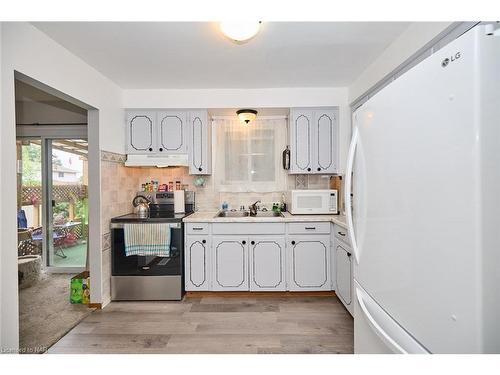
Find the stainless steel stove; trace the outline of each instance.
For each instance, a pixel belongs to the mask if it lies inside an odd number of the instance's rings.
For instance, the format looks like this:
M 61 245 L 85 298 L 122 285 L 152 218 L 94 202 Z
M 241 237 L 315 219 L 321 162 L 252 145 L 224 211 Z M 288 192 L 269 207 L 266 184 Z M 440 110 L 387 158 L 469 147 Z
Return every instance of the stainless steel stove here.
M 186 192 L 185 207 L 185 213 L 180 214 L 174 212 L 174 203 L 173 192 L 148 193 L 148 199 L 153 202 L 149 206 L 150 210 L 147 218 L 131 213 L 111 219 L 112 263 L 111 292 L 113 300 L 181 300 L 184 293 L 184 226 L 182 222 L 183 218 L 194 212 L 194 192 Z M 138 223 L 148 225 L 155 223 L 168 223 L 170 232 L 170 251 L 168 257 L 131 255 L 127 256 L 125 252 L 125 242 L 124 229 L 126 224 Z

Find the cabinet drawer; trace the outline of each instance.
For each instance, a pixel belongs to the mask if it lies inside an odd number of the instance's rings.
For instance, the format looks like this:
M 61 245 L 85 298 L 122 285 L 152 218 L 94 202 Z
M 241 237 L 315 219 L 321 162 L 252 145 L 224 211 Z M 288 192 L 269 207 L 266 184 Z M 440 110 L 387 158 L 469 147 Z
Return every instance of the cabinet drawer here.
M 330 222 L 304 222 L 302 223 L 288 223 L 289 234 L 310 234 L 308 233 L 317 234 L 330 234 Z
M 274 234 L 285 234 L 285 223 L 272 223 L 266 222 L 268 223 L 214 223 L 212 228 L 213 234 L 236 234 L 240 235 L 251 234 L 261 235 Z
M 204 235 L 209 234 L 209 228 L 210 224 L 208 223 L 187 223 L 186 228 L 186 234 Z
M 344 242 L 348 245 L 350 246 L 351 245 L 350 242 L 347 229 L 344 228 L 337 225 L 334 225 L 333 228 L 335 237 L 340 240 Z

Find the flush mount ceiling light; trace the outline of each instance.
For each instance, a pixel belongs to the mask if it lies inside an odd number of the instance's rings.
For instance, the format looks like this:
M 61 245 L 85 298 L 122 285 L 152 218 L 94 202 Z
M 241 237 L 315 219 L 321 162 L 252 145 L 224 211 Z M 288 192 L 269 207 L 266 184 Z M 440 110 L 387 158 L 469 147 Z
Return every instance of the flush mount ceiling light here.
M 249 40 L 255 36 L 259 31 L 261 25 L 261 21 L 241 21 L 237 22 L 220 22 L 219 26 L 222 33 L 230 39 L 237 43 L 243 43 Z
M 258 112 L 256 110 L 248 109 L 241 109 L 236 112 L 236 113 L 240 121 L 240 122 L 244 123 L 248 125 L 251 121 L 255 120 L 256 116 Z

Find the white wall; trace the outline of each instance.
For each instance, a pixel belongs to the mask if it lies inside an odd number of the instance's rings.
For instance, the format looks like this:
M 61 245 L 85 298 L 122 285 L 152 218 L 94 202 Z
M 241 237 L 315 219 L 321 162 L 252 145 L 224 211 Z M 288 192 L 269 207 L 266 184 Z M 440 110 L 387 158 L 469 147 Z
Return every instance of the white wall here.
M 266 88 L 264 89 L 183 89 L 123 90 L 123 103 L 125 108 L 227 108 L 254 107 L 287 107 L 343 105 L 347 103 L 347 88 Z
M 417 22 L 412 24 L 393 42 L 386 49 L 349 87 L 349 103 L 351 103 L 391 72 L 407 59 L 435 37 L 453 23 L 449 22 Z
M 23 23 L 2 23 L 1 42 L 1 88 L 0 167 L 2 181 L 9 181 L 8 185 L 3 183 L 0 198 L 1 241 L 2 249 L 0 256 L 1 292 L 1 347 L 17 348 L 18 342 L 18 302 L 17 279 L 17 259 L 16 200 L 12 198 L 16 196 L 16 174 L 14 70 L 26 75 L 85 103 L 99 109 L 99 128 L 100 148 L 110 151 L 124 152 L 123 113 L 121 102 L 121 89 L 90 66 L 55 42 L 30 24 Z M 93 295 L 100 300 L 100 273 L 92 276 L 99 278 L 98 283 L 94 283 Z
M 340 170 L 344 172 L 348 145 L 350 137 L 350 110 L 348 104 L 348 89 L 343 87 L 335 88 L 274 88 L 252 89 L 152 89 L 129 89 L 123 91 L 123 104 L 125 108 L 241 108 L 245 107 L 256 108 L 282 108 L 316 106 L 338 106 L 340 110 Z
M 16 103 L 16 120 L 17 124 L 27 124 L 38 123 L 42 124 L 63 123 L 87 123 L 87 115 L 85 110 L 83 114 L 72 110 L 72 106 L 68 105 L 65 106 L 66 102 L 61 103 L 53 102 L 18 101 Z

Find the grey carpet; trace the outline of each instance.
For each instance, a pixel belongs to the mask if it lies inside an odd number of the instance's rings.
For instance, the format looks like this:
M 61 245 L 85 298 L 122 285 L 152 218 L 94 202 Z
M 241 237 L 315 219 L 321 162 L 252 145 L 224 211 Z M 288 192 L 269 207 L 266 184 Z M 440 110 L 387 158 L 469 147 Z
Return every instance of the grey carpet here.
M 19 291 L 19 307 L 20 341 L 19 345 L 21 353 L 42 353 L 55 343 L 76 325 L 92 312 L 93 310 L 84 305 L 72 305 L 69 301 L 69 281 L 73 275 L 71 274 L 54 274 L 42 273 L 40 281 L 31 287 Z

